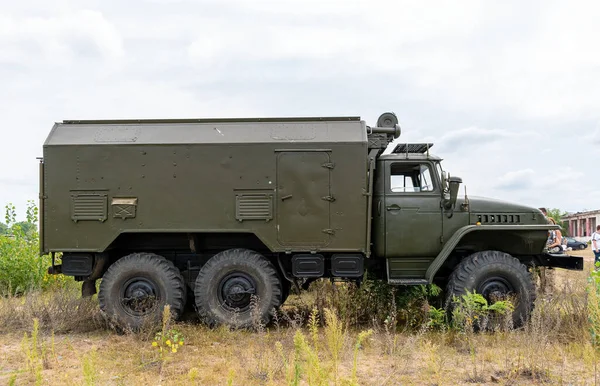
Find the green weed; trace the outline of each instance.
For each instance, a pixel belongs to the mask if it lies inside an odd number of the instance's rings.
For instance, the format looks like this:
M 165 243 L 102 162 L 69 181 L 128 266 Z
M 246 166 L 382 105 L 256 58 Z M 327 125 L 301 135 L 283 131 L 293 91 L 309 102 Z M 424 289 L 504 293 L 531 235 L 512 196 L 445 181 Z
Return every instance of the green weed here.
M 345 336 L 345 331 L 343 326 L 334 312 L 329 309 L 325 309 L 326 324 L 325 329 L 325 333 L 328 349 L 332 359 L 334 370 L 334 378 L 336 381 L 339 377 L 339 369 L 340 357 L 344 342 Z
M 600 262 L 596 264 L 595 269 L 592 269 L 588 278 L 587 294 L 588 298 L 587 307 L 592 345 L 598 350 L 600 350 Z
M 166 305 L 164 308 L 162 322 L 162 327 L 161 331 L 157 332 L 152 343 L 152 347 L 156 348 L 159 354 L 160 361 L 164 361 L 166 354 L 170 353 L 174 354 L 178 352 L 179 348 L 184 345 L 184 338 L 182 333 L 178 330 L 171 327 L 171 319 L 170 306 Z
M 498 301 L 490 305 L 482 295 L 475 292 L 466 291 L 467 293 L 458 298 L 453 298 L 454 307 L 452 311 L 452 327 L 461 332 L 468 346 L 469 353 L 471 358 L 472 370 L 468 380 L 474 382 L 482 382 L 481 370 L 479 367 L 483 365 L 483 362 L 479 360 L 474 331 L 487 328 L 490 318 L 499 315 L 507 315 L 513 311 L 513 304 L 509 301 Z
M 91 386 L 95 385 L 98 380 L 96 365 L 97 359 L 97 354 L 96 350 L 93 350 L 82 358 L 82 368 L 85 384 Z
M 490 305 L 486 299 L 479 293 L 467 291 L 467 293 L 458 298 L 456 297 L 453 298 L 454 307 L 452 311 L 452 326 L 457 329 L 463 331 L 471 331 L 479 329 L 484 329 L 488 326 L 489 320 L 499 315 L 507 315 L 515 309 L 511 301 L 497 301 Z
M 306 375 L 308 384 L 313 385 L 327 385 L 329 376 L 327 369 L 322 366 L 322 362 L 315 350 L 309 345 L 303 333 L 299 330 L 297 330 L 294 339 L 294 346 L 298 357 L 303 358 L 304 362 L 306 365 Z
M 35 385 L 42 385 L 42 373 L 44 366 L 46 350 L 44 344 L 39 342 L 39 323 L 38 319 L 33 319 L 33 329 L 30 337 L 26 332 L 21 343 L 21 348 L 25 358 L 26 369 L 33 377 L 35 381 Z
M 350 383 L 353 385 L 358 385 L 357 377 L 358 359 L 358 354 L 363 345 L 364 342 L 373 334 L 373 330 L 361 331 L 358 335 L 356 342 L 354 346 L 353 361 L 351 381 Z

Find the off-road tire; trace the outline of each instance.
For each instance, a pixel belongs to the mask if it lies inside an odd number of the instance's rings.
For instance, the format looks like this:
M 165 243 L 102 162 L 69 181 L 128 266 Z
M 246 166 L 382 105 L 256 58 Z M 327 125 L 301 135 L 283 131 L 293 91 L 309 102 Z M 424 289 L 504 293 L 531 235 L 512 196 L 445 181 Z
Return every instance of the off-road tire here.
M 272 263 L 263 256 L 256 252 L 246 249 L 236 248 L 223 251 L 212 257 L 201 269 L 196 279 L 194 292 L 196 307 L 200 320 L 210 326 L 225 325 L 236 328 L 243 328 L 250 327 L 259 323 L 266 324 L 270 321 L 274 309 L 280 306 L 282 301 L 282 285 L 277 272 Z M 250 282 L 253 287 L 255 296 L 253 304 L 235 309 L 227 301 L 224 290 L 229 283 L 245 285 Z M 253 296 L 249 295 L 239 302 L 245 301 Z
M 506 253 L 495 251 L 481 251 L 473 254 L 462 260 L 451 275 L 447 287 L 446 305 L 451 314 L 453 307 L 453 296 L 459 297 L 466 294 L 467 290 L 471 292 L 483 293 L 482 287 L 492 278 L 500 278 L 514 289 L 517 302 L 512 317 L 513 328 L 519 327 L 528 320 L 533 310 L 536 294 L 532 274 L 528 271 L 526 266 L 517 259 Z
M 186 290 L 184 280 L 180 272 L 172 262 L 161 256 L 151 253 L 134 253 L 121 258 L 110 266 L 101 281 L 98 298 L 101 311 L 110 323 L 114 323 L 117 328 L 121 330 L 129 329 L 136 331 L 145 326 L 150 326 L 161 322 L 165 304 L 169 305 L 172 318 L 176 321 L 180 316 L 186 304 Z M 145 313 L 136 313 L 125 305 L 125 294 L 128 288 L 127 283 L 143 282 L 146 287 L 152 286 L 156 292 L 155 301 L 149 311 Z

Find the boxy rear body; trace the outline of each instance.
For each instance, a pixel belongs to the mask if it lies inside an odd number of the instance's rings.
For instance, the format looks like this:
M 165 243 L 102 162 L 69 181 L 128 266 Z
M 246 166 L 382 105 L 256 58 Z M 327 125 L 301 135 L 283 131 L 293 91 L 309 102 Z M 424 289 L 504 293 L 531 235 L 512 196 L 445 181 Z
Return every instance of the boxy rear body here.
M 203 252 L 216 251 L 224 244 L 231 246 L 232 238 L 239 237 L 240 242 L 273 252 L 319 252 L 326 251 L 366 253 L 368 189 L 367 132 L 363 122 L 356 118 L 322 118 L 318 120 L 294 121 L 230 121 L 134 123 L 83 123 L 67 121 L 55 124 L 44 146 L 44 198 L 42 218 L 43 252 L 104 252 L 139 248 L 181 250 L 188 248 Z

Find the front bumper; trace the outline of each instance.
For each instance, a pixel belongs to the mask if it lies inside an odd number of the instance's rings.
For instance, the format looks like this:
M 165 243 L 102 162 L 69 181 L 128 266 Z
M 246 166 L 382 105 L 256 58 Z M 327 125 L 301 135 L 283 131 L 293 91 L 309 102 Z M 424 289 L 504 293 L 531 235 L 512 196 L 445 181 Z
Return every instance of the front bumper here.
M 583 257 L 577 256 L 573 256 L 566 254 L 554 254 L 546 253 L 541 255 L 539 259 L 540 266 L 543 266 L 555 268 L 561 268 L 569 270 L 577 270 L 582 271 L 584 266 L 584 261 Z

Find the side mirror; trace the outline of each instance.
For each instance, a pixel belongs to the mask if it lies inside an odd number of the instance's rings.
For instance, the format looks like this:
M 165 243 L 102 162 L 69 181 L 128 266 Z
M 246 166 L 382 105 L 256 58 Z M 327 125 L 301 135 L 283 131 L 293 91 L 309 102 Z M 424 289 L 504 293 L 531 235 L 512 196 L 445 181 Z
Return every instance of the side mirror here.
M 459 187 L 463 180 L 459 177 L 449 177 L 448 179 L 449 191 L 449 196 L 450 194 L 449 201 L 448 199 L 445 203 L 446 210 L 447 209 L 455 208 L 454 207 L 456 203 L 458 195 Z

